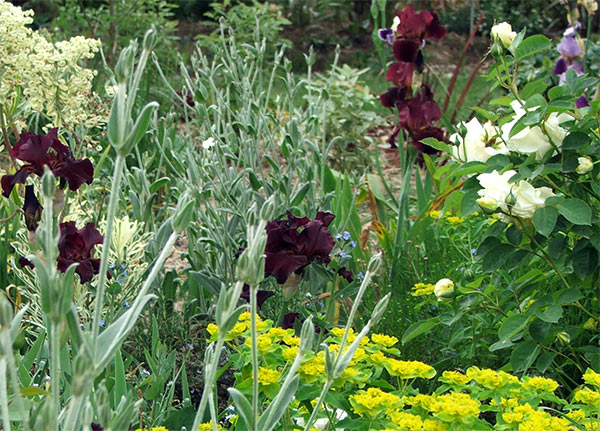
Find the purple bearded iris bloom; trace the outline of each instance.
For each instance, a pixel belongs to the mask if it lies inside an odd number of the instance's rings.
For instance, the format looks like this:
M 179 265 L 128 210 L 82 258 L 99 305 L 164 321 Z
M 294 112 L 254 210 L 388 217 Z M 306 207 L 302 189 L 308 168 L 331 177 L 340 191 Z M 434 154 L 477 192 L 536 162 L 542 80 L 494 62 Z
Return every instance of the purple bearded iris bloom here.
M 584 52 L 579 40 L 578 40 L 576 31 L 573 27 L 569 27 L 563 34 L 564 37 L 558 45 L 557 48 L 561 55 L 556 64 L 554 70 L 554 74 L 559 76 L 559 85 L 565 84 L 566 76 L 566 72 L 570 69 L 574 69 L 578 76 L 583 74 L 583 58 Z
M 257 290 L 257 306 L 260 308 L 266 300 L 270 297 L 274 295 L 274 292 L 265 290 Z M 250 286 L 244 283 L 242 293 L 240 294 L 240 298 L 250 304 Z
M 74 158 L 69 148 L 60 142 L 57 135 L 57 129 L 53 128 L 47 135 L 39 135 L 32 133 L 23 133 L 17 143 L 10 151 L 13 158 L 26 162 L 14 175 L 4 175 L 0 180 L 4 196 L 8 197 L 16 184 L 24 184 L 28 176 L 34 174 L 42 177 L 44 170 L 44 166 L 48 166 L 54 175 L 60 178 L 60 186 L 64 187 L 68 183 L 69 189 L 75 191 L 84 183 L 90 184 L 93 179 L 93 166 L 89 159 L 78 160 Z
M 265 262 L 265 276 L 273 275 L 279 284 L 284 284 L 290 275 L 295 272 L 297 273 L 315 260 L 319 261 L 327 265 L 330 261 L 330 254 L 335 243 L 328 227 L 335 216 L 329 213 L 319 212 L 313 221 L 305 217 L 295 217 L 289 211 L 287 220 L 273 220 L 266 225 L 267 239 L 265 250 L 266 257 Z
M 579 108 L 590 107 L 589 101 L 588 100 L 585 95 L 581 95 L 576 101 L 575 106 L 576 104 L 576 108 Z
M 391 45 L 393 44 L 394 38 L 394 31 L 391 29 L 387 28 L 383 28 L 378 30 L 378 35 L 381 40 L 386 42 Z
M 92 249 L 94 245 L 103 243 L 103 237 L 96 228 L 94 223 L 88 223 L 84 228 L 77 230 L 75 222 L 60 223 L 60 237 L 58 245 L 59 251 L 59 255 L 57 263 L 57 267 L 61 272 L 65 272 L 68 267 L 75 263 L 78 264 L 76 272 L 80 277 L 82 283 L 88 282 L 94 274 L 98 274 L 100 265 L 100 259 L 92 257 Z

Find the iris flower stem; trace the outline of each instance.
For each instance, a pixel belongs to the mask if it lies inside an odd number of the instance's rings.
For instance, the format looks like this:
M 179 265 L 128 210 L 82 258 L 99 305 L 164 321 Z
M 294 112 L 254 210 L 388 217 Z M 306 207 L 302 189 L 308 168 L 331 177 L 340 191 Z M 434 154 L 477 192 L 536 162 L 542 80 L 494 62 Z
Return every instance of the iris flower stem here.
M 252 387 L 252 429 L 256 429 L 256 425 L 258 420 L 258 360 L 257 323 L 256 319 L 257 313 L 257 290 L 258 286 L 254 284 L 250 286 L 251 329 L 252 357 L 253 382 Z
M 2 414 L 2 422 L 3 430 L 7 431 L 11 431 L 10 423 L 10 419 L 8 405 L 7 388 L 6 375 L 7 367 L 5 357 L 0 360 L 0 411 Z
M 102 314 L 108 266 L 108 260 L 112 237 L 114 220 L 116 214 L 119 197 L 119 190 L 123 168 L 125 164 L 125 159 L 123 155 L 117 153 L 117 156 L 114 168 L 113 180 L 111 190 L 108 207 L 106 229 L 103 243 L 103 247 L 97 287 L 96 306 L 94 313 L 94 317 L 92 325 L 92 343 L 93 351 L 96 352 L 99 329 Z
M 334 359 L 332 369 L 336 370 L 339 362 L 342 357 L 343 356 L 351 326 L 359 305 L 373 275 L 372 271 L 367 271 L 356 296 L 350 313 L 347 320 L 345 331 Z M 309 419 L 305 426 L 304 431 L 309 431 L 311 426 L 314 422 L 326 395 L 334 382 L 334 376 L 328 373 L 326 382 L 323 387 L 318 399 Z
M 30 431 L 29 414 L 26 412 L 20 390 L 19 380 L 17 374 L 17 370 L 12 350 L 12 342 L 10 339 L 9 330 L 5 329 L 0 334 L 1 339 L 0 341 L 0 345 L 6 353 L 6 358 L 9 372 L 10 382 L 13 388 L 14 396 L 13 402 L 16 404 L 17 410 L 23 419 L 23 431 Z
M 208 401 L 208 397 L 213 395 L 213 389 L 215 385 L 216 375 L 217 375 L 218 363 L 223 347 L 225 343 L 226 333 L 219 328 L 219 335 L 212 355 L 209 362 L 205 362 L 204 366 L 205 374 L 205 382 L 199 406 L 191 429 L 196 430 L 198 429 Z M 238 298 L 242 291 L 244 282 L 238 281 L 234 286 L 231 293 L 231 297 Z M 229 315 L 234 312 L 237 302 L 232 300 L 227 306 L 226 314 Z
M 60 322 L 53 319 L 50 328 L 50 376 L 51 398 L 53 429 L 58 430 L 58 418 L 60 410 Z

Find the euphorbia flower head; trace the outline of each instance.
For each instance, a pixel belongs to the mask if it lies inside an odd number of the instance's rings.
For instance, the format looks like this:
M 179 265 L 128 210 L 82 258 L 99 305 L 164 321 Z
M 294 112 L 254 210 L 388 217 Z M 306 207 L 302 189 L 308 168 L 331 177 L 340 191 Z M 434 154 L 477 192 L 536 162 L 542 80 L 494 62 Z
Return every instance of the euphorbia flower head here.
M 88 223 L 83 229 L 77 229 L 75 222 L 71 221 L 60 224 L 59 255 L 57 263 L 57 267 L 61 272 L 65 272 L 68 267 L 75 263 L 78 264 L 76 272 L 80 277 L 82 283 L 88 282 L 94 274 L 99 273 L 100 259 L 92 258 L 92 250 L 95 244 L 103 244 L 103 237 L 96 228 L 94 223 Z
M 26 162 L 14 175 L 4 175 L 0 180 L 4 196 L 8 197 L 16 184 L 24 184 L 28 176 L 34 174 L 42 177 L 44 171 L 44 166 L 48 166 L 54 175 L 61 179 L 61 188 L 68 184 L 71 191 L 77 190 L 84 183 L 90 184 L 93 179 L 93 166 L 89 159 L 78 160 L 74 158 L 69 148 L 60 142 L 57 135 L 57 129 L 53 128 L 47 135 L 40 135 L 29 132 L 21 134 L 19 140 L 11 150 L 11 154 L 13 158 Z
M 293 272 L 298 272 L 316 259 L 327 265 L 330 261 L 329 255 L 334 245 L 334 239 L 327 228 L 335 216 L 329 213 L 319 212 L 313 221 L 305 217 L 297 217 L 288 212 L 286 220 L 273 220 L 266 225 L 267 239 L 265 250 L 266 257 L 265 264 L 265 276 L 273 275 L 279 284 L 283 284 Z

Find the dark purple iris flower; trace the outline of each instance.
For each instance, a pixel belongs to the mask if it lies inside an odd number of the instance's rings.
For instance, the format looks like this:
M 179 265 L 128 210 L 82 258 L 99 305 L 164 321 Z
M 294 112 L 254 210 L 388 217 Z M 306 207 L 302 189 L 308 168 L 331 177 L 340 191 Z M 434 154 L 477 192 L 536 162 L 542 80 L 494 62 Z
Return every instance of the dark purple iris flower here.
M 267 239 L 265 250 L 266 257 L 265 264 L 265 276 L 273 275 L 279 284 L 284 284 L 290 275 L 295 272 L 299 273 L 301 269 L 312 263 L 315 259 L 327 265 L 330 261 L 330 253 L 335 243 L 328 227 L 335 216 L 329 213 L 319 212 L 313 221 L 305 217 L 295 217 L 289 211 L 287 220 L 273 220 L 266 225 Z
M 300 314 L 298 313 L 286 313 L 288 314 L 284 315 L 283 320 L 281 326 L 284 329 L 294 329 L 294 327 L 296 320 L 301 320 L 300 318 Z
M 257 290 L 257 304 L 259 308 L 261 307 L 268 298 L 274 295 L 274 292 L 265 290 Z M 244 284 L 242 292 L 240 295 L 240 299 L 242 299 L 248 303 L 250 303 L 250 287 L 248 284 Z
M 378 30 L 378 35 L 380 39 L 386 42 L 391 45 L 393 44 L 394 38 L 394 31 L 391 29 L 387 28 L 383 28 Z
M 426 40 L 424 39 L 439 40 L 447 34 L 447 29 L 440 23 L 438 15 L 435 12 L 423 11 L 416 13 L 412 5 L 405 8 L 397 14 L 400 19 L 400 23 L 397 30 L 399 36 L 404 38 Z
M 57 129 L 53 128 L 47 135 L 38 135 L 30 132 L 22 134 L 14 147 L 10 150 L 13 158 L 26 162 L 14 175 L 4 175 L 0 180 L 4 196 L 8 197 L 16 184 L 24 184 L 28 176 L 34 174 L 42 177 L 44 170 L 44 166 L 48 166 L 55 176 L 60 177 L 60 186 L 64 187 L 68 183 L 69 189 L 75 191 L 84 183 L 90 184 L 93 179 L 93 166 L 89 159 L 78 160 L 74 158 L 69 148 L 60 142 L 57 135 Z
M 41 218 L 41 213 L 43 208 L 40 204 L 34 192 L 34 185 L 27 185 L 25 195 L 24 204 L 23 208 L 25 219 L 27 229 L 32 232 L 36 230 L 38 225 Z
M 351 283 L 353 280 L 352 272 L 344 267 L 342 267 L 338 269 L 337 274 L 342 277 L 346 279 L 347 281 Z
M 96 228 L 94 223 L 88 223 L 84 228 L 77 230 L 75 222 L 60 223 L 59 255 L 57 263 L 57 267 L 61 272 L 65 272 L 68 267 L 75 263 L 78 264 L 76 272 L 80 277 L 82 284 L 90 281 L 94 274 L 98 274 L 100 266 L 100 259 L 92 257 L 92 250 L 95 245 L 103 243 L 103 237 Z
M 579 108 L 590 107 L 589 101 L 588 100 L 585 95 L 581 95 L 576 101 L 575 106 L 576 104 L 576 108 Z

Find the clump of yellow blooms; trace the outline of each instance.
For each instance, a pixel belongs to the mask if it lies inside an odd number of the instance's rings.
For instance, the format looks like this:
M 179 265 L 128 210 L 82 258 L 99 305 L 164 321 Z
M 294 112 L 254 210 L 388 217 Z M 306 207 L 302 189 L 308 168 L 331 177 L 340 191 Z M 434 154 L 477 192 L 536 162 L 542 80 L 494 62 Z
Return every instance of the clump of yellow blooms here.
M 551 379 L 537 376 L 535 377 L 525 377 L 521 384 L 524 389 L 532 389 L 537 391 L 548 392 L 554 392 L 558 387 L 558 383 Z
M 435 397 L 433 402 L 427 408 L 437 417 L 443 421 L 448 422 L 462 422 L 467 423 L 471 422 L 479 415 L 480 411 L 479 406 L 480 404 L 478 400 L 474 399 L 468 394 L 460 392 L 462 393 L 451 393 L 440 395 Z
M 519 384 L 518 378 L 503 371 L 497 371 L 489 369 L 480 369 L 477 367 L 470 367 L 467 371 L 467 376 L 474 380 L 479 384 L 489 389 L 496 389 L 505 387 L 512 384 Z
M 595 372 L 591 369 L 588 368 L 583 376 L 584 381 L 588 384 L 600 389 L 600 374 Z
M 391 347 L 395 345 L 398 341 L 398 338 L 393 336 L 389 336 L 384 334 L 372 334 L 371 338 L 372 342 L 381 345 L 385 347 Z
M 580 402 L 589 406 L 593 408 L 600 408 L 600 393 L 589 388 L 585 387 L 585 388 L 577 390 L 574 395 L 574 399 L 576 402 Z
M 423 421 L 420 416 L 414 414 L 403 412 L 392 412 L 389 416 L 393 423 L 398 426 L 400 430 L 414 431 L 418 431 L 422 429 L 423 425 Z
M 383 412 L 391 412 L 402 406 L 402 400 L 400 396 L 385 392 L 378 388 L 370 387 L 366 391 L 361 390 L 350 396 L 349 400 L 353 408 L 354 412 L 361 416 L 367 416 L 374 417 Z
M 270 385 L 278 382 L 281 376 L 280 372 L 277 370 L 264 367 L 259 367 L 258 374 L 258 380 L 261 385 Z
M 455 371 L 444 371 L 442 374 L 442 380 L 446 382 L 454 385 L 463 386 L 470 382 L 471 380 L 469 377 L 462 373 Z
M 26 111 L 44 114 L 49 117 L 51 122 L 48 126 L 59 126 L 73 128 L 79 125 L 94 127 L 104 122 L 107 113 L 105 109 L 99 107 L 98 98 L 92 91 L 92 81 L 96 72 L 80 65 L 81 61 L 94 57 L 100 48 L 100 41 L 77 36 L 69 40 L 54 43 L 50 42 L 40 33 L 29 28 L 33 20 L 31 11 L 25 11 L 4 0 L 0 0 L 0 105 L 6 106 L 20 102 Z
M 411 385 L 414 378 L 433 379 L 437 372 L 431 365 L 418 361 L 405 361 L 394 358 L 400 354 L 393 346 L 398 342 L 398 338 L 382 334 L 372 334 L 370 341 L 366 336 L 346 367 L 333 382 L 331 390 L 349 401 L 352 412 L 371 423 L 369 429 L 384 431 L 457 431 L 488 430 L 523 431 L 565 431 L 575 429 L 573 421 L 588 431 L 598 431 L 600 402 L 600 375 L 589 368 L 582 379 L 591 387 L 582 387 L 573 394 L 573 406 L 564 407 L 565 416 L 551 414 L 542 403 L 558 389 L 558 383 L 551 379 L 539 376 L 518 378 L 508 372 L 470 367 L 465 373 L 457 371 L 444 371 L 438 380 L 445 383 L 432 394 L 418 393 Z M 273 321 L 257 319 L 259 358 L 258 382 L 263 395 L 272 400 L 273 385 L 284 380 L 285 374 L 298 354 L 300 341 L 293 330 L 273 327 Z M 250 313 L 242 313 L 226 339 L 238 357 L 235 361 L 244 364 L 237 377 L 245 380 L 252 375 L 251 360 Z M 325 371 L 325 353 L 323 349 L 306 351 L 297 370 L 300 380 L 305 387 L 314 387 L 316 394 L 327 379 Z M 334 359 L 340 352 L 340 340 L 344 333 L 345 328 L 333 328 L 324 341 Z M 315 407 L 316 400 L 292 400 L 289 406 L 291 416 L 307 418 L 310 414 L 303 403 L 310 402 Z M 331 422 L 332 416 L 324 413 L 339 411 L 339 406 L 333 407 L 326 400 L 318 420 Z M 385 371 L 391 377 L 397 377 L 398 389 L 379 384 L 375 387 L 368 384 L 372 381 L 385 381 Z M 482 411 L 495 412 L 496 423 L 492 424 L 480 415 Z M 206 329 L 214 342 L 219 328 L 211 323 Z M 357 334 L 351 330 L 347 342 L 356 340 Z
M 434 377 L 436 373 L 435 369 L 429 365 L 419 361 L 403 361 L 390 358 L 385 362 L 385 367 L 392 376 L 397 376 L 402 379 L 419 378 L 423 378 L 430 379 Z
M 199 425 L 198 431 L 212 431 L 213 429 L 211 421 L 206 423 L 203 423 Z M 217 424 L 217 430 L 223 430 L 224 428 L 219 424 Z
M 432 294 L 434 293 L 435 285 L 430 283 L 425 283 L 419 282 L 414 285 L 411 289 L 411 295 L 416 297 L 421 296 Z
M 135 430 L 137 431 L 169 431 L 166 427 L 162 426 L 158 426 L 160 427 L 144 428 L 139 428 Z M 209 429 L 212 429 L 212 425 L 211 428 Z

